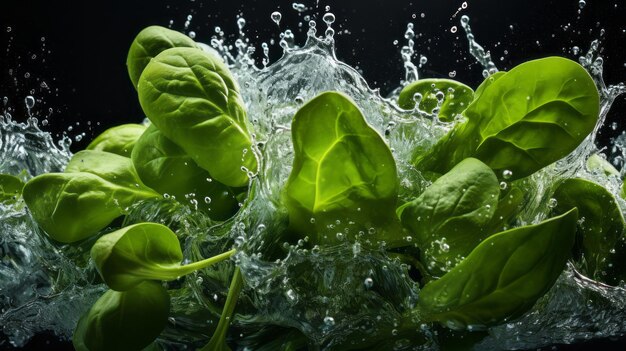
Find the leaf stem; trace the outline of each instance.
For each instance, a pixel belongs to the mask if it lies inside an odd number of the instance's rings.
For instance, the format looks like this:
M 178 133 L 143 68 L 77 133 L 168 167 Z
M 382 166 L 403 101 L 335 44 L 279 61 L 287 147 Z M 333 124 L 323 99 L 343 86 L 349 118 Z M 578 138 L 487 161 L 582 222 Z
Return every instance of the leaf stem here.
M 207 344 L 198 351 L 207 351 L 230 350 L 226 344 L 226 334 L 231 321 L 234 310 L 241 291 L 243 286 L 243 279 L 239 267 L 235 267 L 235 271 L 231 283 L 226 301 L 216 329 L 213 335 Z
M 178 269 L 176 273 L 180 276 L 188 274 L 200 269 L 205 268 L 214 264 L 220 262 L 229 258 L 236 253 L 235 249 L 228 251 L 223 253 L 206 259 L 181 266 Z

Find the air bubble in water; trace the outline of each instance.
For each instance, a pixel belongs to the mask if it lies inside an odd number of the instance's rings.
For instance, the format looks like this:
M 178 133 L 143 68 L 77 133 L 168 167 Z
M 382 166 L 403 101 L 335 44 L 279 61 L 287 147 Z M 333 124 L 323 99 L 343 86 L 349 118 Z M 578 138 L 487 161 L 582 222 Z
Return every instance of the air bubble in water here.
M 292 3 L 292 8 L 298 12 L 302 13 L 303 12 L 306 10 L 306 6 L 305 5 L 300 3 L 294 3 L 296 2 Z
M 324 318 L 324 322 L 327 326 L 331 327 L 335 325 L 335 321 L 333 317 L 327 316 Z
M 272 13 L 271 16 L 272 21 L 273 21 L 278 25 L 280 25 L 281 17 L 282 19 L 282 14 L 280 12 L 276 11 Z
M 26 96 L 25 101 L 26 106 L 28 110 L 30 110 L 34 107 L 35 103 L 35 101 L 34 97 L 29 95 L 30 96 Z

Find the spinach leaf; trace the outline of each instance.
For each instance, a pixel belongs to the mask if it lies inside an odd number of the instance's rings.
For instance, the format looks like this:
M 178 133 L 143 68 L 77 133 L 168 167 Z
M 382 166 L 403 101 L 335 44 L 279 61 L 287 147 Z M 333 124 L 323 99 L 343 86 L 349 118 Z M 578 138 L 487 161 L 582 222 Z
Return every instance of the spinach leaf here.
M 490 222 L 486 227 L 485 232 L 490 233 L 496 233 L 507 229 L 507 226 L 519 212 L 522 205 L 525 199 L 523 191 L 518 186 L 512 186 L 509 190 L 500 197 L 496 210 Z
M 400 216 L 403 225 L 414 235 L 421 252 L 421 262 L 424 263 L 430 274 L 437 276 L 444 274 L 466 257 L 482 240 L 492 233 L 484 230 L 492 218 L 497 207 L 500 190 L 497 178 L 490 168 L 477 159 L 469 158 L 462 161 L 447 173 L 438 179 L 417 198 L 404 206 Z
M 139 177 L 134 167 L 130 158 L 108 152 L 91 150 L 84 150 L 75 154 L 68 163 L 65 169 L 65 173 L 76 173 L 81 172 L 90 173 L 118 186 L 127 188 L 144 193 L 149 197 L 159 197 L 159 194 L 145 185 Z
M 312 243 L 332 243 L 336 241 L 335 232 L 327 236 L 328 226 L 335 226 L 335 221 L 354 222 L 360 229 L 370 227 L 382 228 L 378 233 L 385 236 L 382 229 L 393 225 L 395 218 L 394 212 L 398 189 L 397 173 L 394 159 L 389 148 L 379 134 L 367 124 L 361 112 L 352 100 L 345 95 L 335 92 L 325 92 L 312 99 L 298 110 L 293 119 L 292 126 L 292 138 L 295 154 L 291 173 L 283 191 L 282 197 L 289 214 L 290 227 L 297 233 L 313 238 Z
M 229 218 L 236 213 L 239 207 L 235 191 L 221 183 L 212 179 L 207 171 L 197 166 L 195 162 L 177 145 L 168 139 L 155 127 L 151 125 L 139 139 L 132 153 L 131 158 L 139 176 L 148 186 L 162 194 L 174 195 L 180 202 L 192 193 L 194 200 L 198 203 L 197 207 L 207 213 L 212 219 L 223 220 Z
M 504 71 L 499 71 L 487 77 L 480 85 L 479 85 L 474 94 L 474 100 L 478 99 L 482 94 L 485 90 L 486 88 L 506 74 L 506 72 Z
M 511 172 L 510 180 L 523 178 L 569 154 L 592 130 L 597 120 L 599 111 L 599 95 L 593 80 L 582 66 L 573 61 L 557 57 L 550 57 L 520 64 L 488 85 L 463 113 L 467 120 L 458 124 L 431 149 L 414 160 L 418 169 L 439 173 L 445 173 L 460 161 L 468 157 L 478 158 L 500 175 L 506 170 Z
M 243 287 L 243 279 L 239 267 L 236 267 L 229 289 L 228 295 L 219 321 L 215 331 L 208 343 L 198 351 L 230 351 L 231 349 L 227 346 L 226 341 L 227 332 L 241 291 Z
M 124 291 L 129 289 L 146 280 L 172 280 L 226 259 L 235 254 L 234 250 L 200 261 L 181 266 L 183 256 L 177 236 L 166 226 L 155 223 L 139 223 L 118 230 L 100 237 L 91 249 L 91 255 L 98 271 L 107 285 L 113 290 Z
M 554 211 L 559 214 L 565 212 L 574 207 L 578 209 L 580 220 L 577 226 L 577 241 L 574 250 L 574 257 L 578 268 L 586 275 L 596 280 L 617 284 L 620 278 L 609 274 L 613 265 L 624 258 L 617 255 L 615 250 L 617 246 L 624 246 L 623 239 L 625 224 L 622 213 L 616 200 L 610 192 L 603 187 L 593 182 L 578 178 L 564 180 L 556 190 L 553 196 L 557 201 Z M 623 278 L 626 273 L 621 273 Z
M 9 203 L 13 203 L 21 196 L 24 183 L 21 179 L 12 175 L 6 174 L 0 174 L 0 203 L 5 202 Z
M 138 84 L 139 100 L 146 115 L 165 136 L 178 145 L 202 168 L 208 171 L 213 178 L 228 186 L 237 187 L 247 186 L 249 180 L 249 172 L 257 172 L 257 161 L 252 149 L 252 141 L 247 129 L 247 120 L 243 102 L 239 93 L 239 88 L 225 64 L 199 49 L 187 48 L 173 48 L 164 51 L 150 61 L 142 74 Z
M 420 294 L 419 303 L 427 320 L 438 321 L 453 329 L 460 329 L 468 326 L 481 327 L 493 325 L 520 316 L 533 306 L 537 299 L 544 295 L 557 279 L 571 255 L 576 230 L 577 212 L 575 208 L 566 213 L 537 224 L 516 228 L 493 235 L 482 242 L 459 264 L 441 278 L 425 285 Z
M 149 189 L 127 184 L 119 184 L 104 179 L 91 173 L 83 172 L 76 173 L 48 173 L 33 178 L 26 183 L 23 190 L 23 198 L 34 219 L 51 238 L 59 242 L 68 243 L 79 241 L 94 235 L 124 213 L 125 208 L 138 201 L 154 198 L 160 196 Z
M 145 125 L 137 124 L 124 124 L 107 129 L 97 137 L 88 145 L 86 149 L 89 150 L 103 151 L 121 155 L 119 156 L 129 157 L 137 140 L 146 129 Z
M 121 292 L 109 290 L 102 295 L 91 308 L 79 321 L 72 338 L 73 344 L 77 351 L 108 351 L 112 350 L 129 351 L 140 350 L 149 345 L 158 337 L 166 325 L 170 307 L 170 298 L 167 292 L 159 282 L 146 281 L 127 291 Z
M 471 88 L 457 81 L 446 79 L 422 79 L 409 84 L 402 89 L 398 98 L 398 104 L 401 108 L 409 110 L 415 108 L 415 102 L 414 97 L 417 93 L 421 94 L 422 98 L 419 105 L 420 110 L 430 113 L 434 113 L 434 109 L 438 106 L 440 99 L 444 99 L 437 114 L 439 119 L 443 121 L 450 122 L 458 115 L 469 106 L 473 99 L 474 92 Z
M 186 47 L 197 48 L 196 43 L 189 37 L 179 32 L 160 26 L 149 26 L 142 30 L 133 41 L 129 50 L 126 63 L 130 79 L 134 87 L 137 88 L 138 82 L 143 71 L 150 61 L 153 58 L 163 51 L 170 48 L 177 47 Z

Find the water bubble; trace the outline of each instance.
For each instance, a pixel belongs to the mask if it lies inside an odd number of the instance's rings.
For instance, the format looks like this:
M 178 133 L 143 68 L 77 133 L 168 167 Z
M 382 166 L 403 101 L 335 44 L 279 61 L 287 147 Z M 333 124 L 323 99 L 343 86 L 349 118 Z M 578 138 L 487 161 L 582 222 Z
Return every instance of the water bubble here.
M 578 4 L 580 9 L 583 9 L 586 5 L 586 1 L 584 0 L 579 0 L 579 3 Z
M 298 12 L 304 12 L 306 10 L 306 6 L 305 5 L 300 3 L 294 3 L 296 2 L 292 3 L 292 8 Z
M 246 20 L 242 17 L 241 17 L 237 20 L 237 24 L 240 31 L 244 28 L 246 24 Z
M 329 13 L 324 14 L 323 19 L 324 22 L 329 26 L 333 23 L 335 22 L 335 16 L 333 13 L 327 12 Z
M 206 204 L 210 204 L 212 200 L 209 196 L 206 196 L 204 199 L 204 201 Z
M 461 5 L 462 10 L 463 9 L 466 9 L 468 7 L 468 3 L 467 2 L 463 2 Z
M 457 73 L 456 70 L 452 70 L 454 71 L 450 71 L 448 74 L 450 78 L 454 78 L 455 77 Z
M 504 170 L 502 173 L 502 177 L 505 179 L 510 179 L 512 177 L 513 173 L 512 171 L 508 170 Z
M 420 55 L 420 62 L 419 60 L 420 65 L 422 65 L 426 64 L 428 60 L 426 56 Z
M 461 24 L 463 25 L 467 25 L 469 22 L 469 17 L 467 15 L 463 15 L 461 18 Z
M 374 283 L 373 279 L 369 277 L 364 280 L 364 285 L 366 289 L 369 289 L 373 287 Z
M 500 185 L 500 189 L 504 190 L 507 189 L 508 185 L 506 182 L 502 181 L 499 185 Z
M 450 28 L 450 32 L 452 33 L 456 33 L 457 31 L 457 26 L 453 26 Z
M 272 21 L 273 21 L 278 25 L 280 25 L 281 17 L 282 19 L 282 14 L 280 12 L 276 11 L 272 13 L 271 16 Z
M 197 34 L 193 31 L 190 31 L 188 35 L 191 39 L 195 39 L 196 35 Z
M 35 104 L 35 100 L 34 97 L 29 95 L 30 96 L 26 96 L 25 101 L 26 106 L 28 110 L 32 109 L 33 108 Z
M 331 327 L 335 325 L 335 321 L 333 317 L 327 316 L 326 316 L 323 321 L 327 326 Z
M 548 207 L 551 208 L 555 208 L 558 204 L 558 203 L 557 199 L 553 198 L 550 198 L 548 202 Z
M 330 11 L 330 8 L 332 8 L 328 5 L 325 6 L 325 10 L 326 12 Z

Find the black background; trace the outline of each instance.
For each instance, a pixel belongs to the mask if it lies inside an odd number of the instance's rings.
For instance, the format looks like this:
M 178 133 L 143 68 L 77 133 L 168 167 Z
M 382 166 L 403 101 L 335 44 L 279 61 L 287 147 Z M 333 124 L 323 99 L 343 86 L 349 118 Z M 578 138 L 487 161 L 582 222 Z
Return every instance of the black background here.
M 157 0 L 145 1 L 59 1 L 3 0 L 0 6 L 0 97 L 8 97 L 7 107 L 16 120 L 26 120 L 24 97 L 32 94 L 37 100 L 33 113 L 41 120 L 47 116 L 50 124 L 42 128 L 59 137 L 65 133 L 74 139 L 85 132 L 83 140 L 73 142 L 72 151 L 80 150 L 96 135 L 112 125 L 128 122 L 141 122 L 143 115 L 125 68 L 126 53 L 135 35 L 144 27 L 154 24 L 166 26 L 172 21 L 172 28 L 183 31 L 188 14 L 193 16 L 188 30 L 196 31 L 196 40 L 208 43 L 214 34 L 214 27 L 219 26 L 231 37 L 237 34 L 236 17 L 241 14 L 247 21 L 245 32 L 257 48 L 258 63 L 261 55 L 260 43 L 275 39 L 276 45 L 270 45 L 271 62 L 282 55 L 278 43 L 280 31 L 289 28 L 296 34 L 296 43 L 303 44 L 307 27 L 304 15 L 310 14 L 323 30 L 321 17 L 327 4 L 338 19 L 333 26 L 340 34 L 336 36 L 338 58 L 359 69 L 372 88 L 380 88 L 384 95 L 397 86 L 405 74 L 398 49 L 406 42 L 403 36 L 408 21 L 415 23 L 416 62 L 421 54 L 429 59 L 419 74 L 423 77 L 446 77 L 450 71 L 456 71 L 456 79 L 474 87 L 482 81 L 482 69 L 468 53 L 465 35 L 459 25 L 460 15 L 470 15 L 472 28 L 479 43 L 489 50 L 498 68 L 506 70 L 526 60 L 552 55 L 574 58 L 571 48 L 578 45 L 584 53 L 593 39 L 601 39 L 606 81 L 611 84 L 626 80 L 626 1 L 588 0 L 586 6 L 579 12 L 578 0 L 468 0 L 466 9 L 458 10 L 463 2 L 459 0 L 370 1 L 342 0 L 300 1 L 311 9 L 301 14 L 292 9 L 292 1 Z M 603 128 L 600 143 L 606 146 L 625 124 L 621 120 L 626 111 L 626 98 L 617 100 L 609 116 L 607 126 L 616 121 L 618 129 Z M 34 349 L 58 349 L 65 346 L 54 342 L 54 338 L 42 334 L 29 348 Z M 624 342 L 602 342 L 561 349 L 576 349 L 625 347 Z M 269 17 L 276 9 L 283 13 L 280 29 Z M 450 32 L 453 26 L 459 27 L 456 33 Z M 9 347 L 0 343 L 0 349 Z

